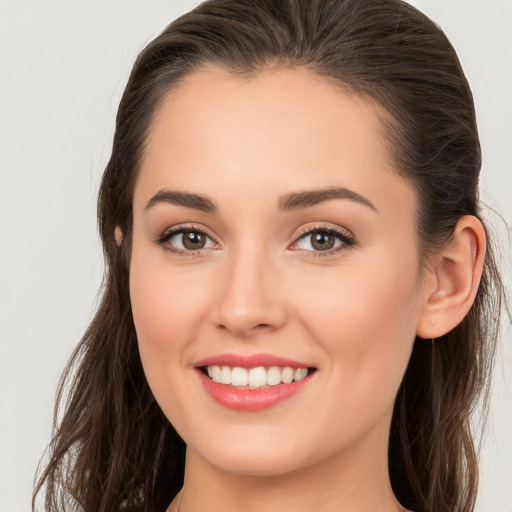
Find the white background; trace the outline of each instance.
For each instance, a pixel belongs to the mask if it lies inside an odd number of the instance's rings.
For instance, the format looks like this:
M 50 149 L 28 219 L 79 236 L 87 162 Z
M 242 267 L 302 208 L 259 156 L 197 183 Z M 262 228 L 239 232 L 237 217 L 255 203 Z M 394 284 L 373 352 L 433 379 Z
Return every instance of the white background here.
M 117 105 L 131 65 L 138 51 L 170 21 L 193 6 L 195 1 L 175 0 L 87 0 L 0 0 L 0 246 L 0 512 L 29 511 L 33 475 L 39 458 L 49 438 L 55 389 L 64 364 L 92 317 L 102 273 L 101 251 L 96 231 L 95 202 L 100 175 L 108 159 Z M 412 2 L 441 25 L 458 51 L 475 96 L 484 154 L 482 199 L 512 224 L 512 0 L 417 0 Z M 510 327 L 506 326 L 496 367 L 489 432 L 482 453 L 482 481 L 478 512 L 512 512 L 512 355 Z M 487 215 L 501 235 L 506 284 L 511 285 L 510 234 L 495 214 Z

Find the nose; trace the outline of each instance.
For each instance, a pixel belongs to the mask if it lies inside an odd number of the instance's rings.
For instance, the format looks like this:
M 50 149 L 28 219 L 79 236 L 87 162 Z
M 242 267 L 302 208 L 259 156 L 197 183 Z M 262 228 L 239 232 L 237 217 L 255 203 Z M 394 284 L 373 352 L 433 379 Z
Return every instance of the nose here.
M 248 338 L 265 331 L 269 332 L 279 329 L 285 324 L 287 317 L 286 307 L 278 277 L 279 272 L 272 263 L 259 252 L 249 250 L 239 254 L 224 262 L 225 268 L 219 274 L 217 303 L 213 309 L 213 320 L 217 327 L 228 331 L 238 338 Z

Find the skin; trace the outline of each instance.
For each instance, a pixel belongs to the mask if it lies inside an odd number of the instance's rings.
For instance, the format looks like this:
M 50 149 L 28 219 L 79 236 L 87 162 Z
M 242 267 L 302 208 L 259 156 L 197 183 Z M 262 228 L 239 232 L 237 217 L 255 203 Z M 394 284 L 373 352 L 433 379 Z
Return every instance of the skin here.
M 453 245 L 421 272 L 415 218 L 417 203 L 414 189 L 394 171 L 382 139 L 377 113 L 367 101 L 341 92 L 306 69 L 268 69 L 251 78 L 236 77 L 217 67 L 207 67 L 189 76 L 182 85 L 168 93 L 154 117 L 134 191 L 134 217 L 130 280 L 131 301 L 141 357 L 150 387 L 162 409 L 188 446 L 184 490 L 168 509 L 187 511 L 321 510 L 326 511 L 401 510 L 392 492 L 387 467 L 388 436 L 395 397 L 409 359 L 416 334 L 432 338 L 458 323 L 471 304 L 483 259 L 484 234 L 472 217 L 461 223 Z M 218 404 L 205 393 L 193 364 L 202 358 L 228 352 L 242 354 L 267 353 L 307 362 L 318 369 L 302 391 L 274 407 L 256 412 L 233 411 Z M 294 211 L 280 211 L 278 204 L 291 193 L 343 186 L 365 198 L 373 207 L 351 198 L 326 200 Z M 204 231 L 209 237 L 206 247 L 196 252 L 171 252 L 182 241 L 179 235 L 161 245 L 155 241 L 172 226 Z M 148 202 L 163 189 L 191 193 L 208 197 L 218 210 L 212 213 L 163 201 Z M 316 251 L 303 230 L 336 228 L 353 238 L 353 246 L 338 242 L 336 252 Z M 460 255 L 466 266 L 451 264 Z

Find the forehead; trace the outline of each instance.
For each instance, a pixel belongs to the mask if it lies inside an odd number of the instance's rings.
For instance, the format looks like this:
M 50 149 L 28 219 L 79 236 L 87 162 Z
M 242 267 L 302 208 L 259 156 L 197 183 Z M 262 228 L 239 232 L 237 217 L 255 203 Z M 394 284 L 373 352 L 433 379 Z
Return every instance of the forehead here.
M 367 100 L 336 87 L 313 72 L 302 68 L 269 68 L 249 77 L 235 75 L 219 67 L 210 66 L 190 74 L 181 85 L 167 93 L 155 113 L 146 143 L 135 195 L 147 197 L 158 188 L 171 188 L 209 195 L 213 182 L 217 193 L 235 189 L 250 202 L 259 191 L 267 195 L 284 194 L 292 190 L 336 186 L 343 186 L 373 197 L 378 203 L 389 191 L 387 199 L 393 200 L 394 195 L 414 201 L 412 188 L 392 168 L 381 131 L 381 125 L 375 106 Z
M 187 76 L 181 85 L 167 93 L 154 115 L 147 142 L 147 153 L 163 142 L 168 143 L 173 139 L 184 149 L 190 144 L 200 143 L 204 146 L 223 148 L 227 144 L 233 157 L 250 147 L 266 146 L 267 151 L 275 150 L 274 157 L 279 157 L 287 149 L 301 137 L 310 140 L 312 144 L 305 147 L 293 146 L 293 154 L 303 159 L 311 151 L 313 143 L 324 142 L 324 149 L 334 149 L 332 142 L 340 152 L 348 153 L 348 147 L 365 151 L 379 149 L 379 156 L 385 158 L 385 153 L 379 133 L 381 126 L 374 106 L 361 97 L 335 86 L 315 73 L 303 68 L 267 68 L 250 76 L 235 75 L 224 69 L 216 66 L 208 66 Z

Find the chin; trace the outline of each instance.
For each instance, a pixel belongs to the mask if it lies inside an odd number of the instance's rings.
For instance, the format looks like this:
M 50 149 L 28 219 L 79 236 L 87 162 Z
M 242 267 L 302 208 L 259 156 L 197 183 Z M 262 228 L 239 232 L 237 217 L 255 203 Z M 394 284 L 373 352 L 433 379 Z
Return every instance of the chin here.
M 211 443 L 207 442 L 199 443 L 196 447 L 188 445 L 188 453 L 194 451 L 194 455 L 206 461 L 211 465 L 223 471 L 243 476 L 266 477 L 273 477 L 286 474 L 308 465 L 308 458 L 302 449 L 300 453 L 296 448 L 301 444 L 279 439 L 262 439 L 261 437 L 250 441 L 245 438 L 227 440 L 224 442 L 217 438 L 216 442 Z
M 254 454 L 241 457 L 236 454 L 225 456 L 217 456 L 214 453 L 208 461 L 210 464 L 225 472 L 242 476 L 255 477 L 276 477 L 288 474 L 303 467 L 300 461 L 292 459 L 285 455 L 275 454 L 269 455 L 265 454 L 262 456 L 259 450 L 258 455 Z

